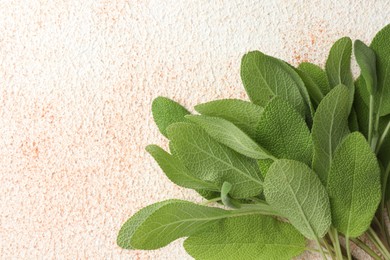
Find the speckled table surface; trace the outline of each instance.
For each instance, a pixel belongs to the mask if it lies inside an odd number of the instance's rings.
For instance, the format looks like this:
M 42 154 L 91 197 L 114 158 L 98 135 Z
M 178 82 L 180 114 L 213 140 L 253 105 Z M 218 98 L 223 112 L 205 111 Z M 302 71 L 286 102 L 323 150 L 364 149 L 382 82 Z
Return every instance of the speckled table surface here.
M 197 103 L 219 98 L 246 98 L 239 76 L 240 58 L 246 51 L 256 49 L 286 60 L 296 65 L 303 60 L 323 64 L 332 42 L 345 35 L 369 41 L 377 31 L 390 21 L 390 1 L 280 1 L 129 1 L 122 0 L 48 1 L 0 1 L 0 213 L 0 259 L 189 259 L 181 245 L 182 239 L 158 251 L 123 251 L 115 245 L 117 232 L 122 222 L 142 207 L 162 199 L 177 198 L 201 201 L 194 192 L 176 187 L 168 181 L 144 149 L 147 144 L 156 143 L 166 147 L 166 142 L 153 123 L 150 110 L 151 102 L 159 94 L 179 101 L 191 109 Z M 306 254 L 301 259 L 316 259 L 315 255 Z M 361 259 L 366 258 L 356 251 Z

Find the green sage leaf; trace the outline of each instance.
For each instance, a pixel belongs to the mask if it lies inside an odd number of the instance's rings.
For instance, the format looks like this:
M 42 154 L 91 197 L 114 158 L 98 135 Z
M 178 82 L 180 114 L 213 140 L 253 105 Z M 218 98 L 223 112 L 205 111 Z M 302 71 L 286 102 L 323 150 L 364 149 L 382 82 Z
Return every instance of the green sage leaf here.
M 306 163 L 310 166 L 312 157 L 312 141 L 309 129 L 301 116 L 285 101 L 278 97 L 271 100 L 264 110 L 258 128 L 256 141 L 264 148 L 277 158 L 282 158 L 298 160 Z
M 333 224 L 337 229 L 347 237 L 357 237 L 363 234 L 369 227 L 374 216 L 381 198 L 380 169 L 376 158 L 365 138 L 362 134 L 356 132 L 348 135 L 337 149 L 334 155 L 329 175 L 327 188 L 330 200 Z
M 252 159 L 238 153 L 222 144 L 217 142 L 202 129 L 194 124 L 184 123 L 177 123 L 170 126 L 167 131 L 169 138 L 177 156 L 190 171 L 199 179 L 213 183 L 220 187 L 226 181 L 231 183 L 233 187 L 230 193 L 234 198 L 245 198 L 255 196 L 261 193 L 263 181 L 255 159 Z
M 252 138 L 252 139 L 256 137 L 256 131 L 263 109 L 262 107 L 246 101 L 235 99 L 225 99 L 221 100 L 218 100 L 205 103 L 195 106 L 195 110 L 201 114 L 209 116 L 222 118 L 232 123 L 238 127 Z
M 376 57 L 374 51 L 360 40 L 356 40 L 354 43 L 354 51 L 356 60 L 361 70 L 361 74 L 365 82 L 367 89 L 370 94 L 376 94 L 377 84 L 376 61 Z
M 327 185 L 328 174 L 335 149 L 340 144 L 342 140 L 349 132 L 348 124 L 349 108 L 349 92 L 346 86 L 342 85 L 339 85 L 326 95 L 319 105 L 315 114 L 312 129 L 312 135 L 314 147 L 313 165 L 313 169 L 317 174 L 324 185 Z
M 282 61 L 278 59 L 268 56 L 258 51 L 252 51 L 243 56 L 241 64 L 241 77 L 247 93 L 251 101 L 256 104 L 264 107 L 273 97 L 278 96 L 289 102 L 303 117 L 309 114 L 309 107 L 300 92 L 305 89 L 304 84 L 296 72 L 292 68 Z
M 124 223 L 119 232 L 117 240 L 117 244 L 121 247 L 127 249 L 144 249 L 148 250 L 160 248 L 181 237 L 189 236 L 206 228 L 221 219 L 230 216 L 230 212 L 222 209 L 203 206 L 198 205 L 190 202 L 178 200 L 169 200 L 156 203 L 142 209 Z
M 288 219 L 292 225 L 296 228 L 307 238 L 317 240 L 326 234 L 331 224 L 331 216 L 328 196 L 324 186 L 316 175 L 307 165 L 297 161 L 282 159 L 274 162 L 271 166 L 267 173 L 264 184 L 264 192 L 267 202 L 276 210 Z
M 186 120 L 183 116 L 190 114 L 185 108 L 176 102 L 168 98 L 164 97 L 158 97 L 153 100 L 152 107 L 152 112 L 154 120 L 160 131 L 167 138 L 166 128 L 170 125 L 177 122 L 185 122 Z
M 195 176 L 185 167 L 181 161 L 174 156 L 165 151 L 157 145 L 148 145 L 146 148 L 147 152 L 152 155 L 160 167 L 169 179 L 174 183 L 182 187 L 193 189 L 204 189 L 214 191 L 219 191 L 219 187 L 213 183 L 209 182 L 199 179 Z
M 218 260 L 222 259 L 231 260 L 241 259 L 250 260 L 287 260 L 299 255 L 305 250 L 305 240 L 303 236 L 293 228 L 290 224 L 281 222 L 271 217 L 258 215 L 249 215 L 226 219 L 201 232 L 195 234 L 186 239 L 184 243 L 184 247 L 189 254 L 196 259 L 201 260 Z
M 326 73 L 322 68 L 317 65 L 308 62 L 304 62 L 299 64 L 298 69 L 303 72 L 307 74 L 320 90 L 323 96 L 324 96 L 331 90 L 328 78 Z
M 229 147 L 239 153 L 254 159 L 265 159 L 274 158 L 270 153 L 260 146 L 241 130 L 236 126 L 232 123 L 224 119 L 215 117 L 211 117 L 200 115 L 195 115 L 193 116 L 186 116 L 186 118 L 195 123 L 201 127 L 212 137 L 219 142 Z
M 389 43 L 390 37 L 390 25 L 388 25 L 377 33 L 372 42 L 370 46 L 376 55 L 376 64 L 378 83 L 378 88 L 377 95 L 375 95 L 375 101 L 378 113 L 382 116 L 390 114 L 390 58 L 390 47 Z M 367 102 L 368 105 L 368 99 Z
M 325 65 L 326 71 L 331 88 L 333 88 L 341 84 L 346 85 L 349 89 L 353 89 L 353 78 L 351 68 L 352 40 L 348 37 L 343 37 L 334 43 L 330 50 L 328 58 Z

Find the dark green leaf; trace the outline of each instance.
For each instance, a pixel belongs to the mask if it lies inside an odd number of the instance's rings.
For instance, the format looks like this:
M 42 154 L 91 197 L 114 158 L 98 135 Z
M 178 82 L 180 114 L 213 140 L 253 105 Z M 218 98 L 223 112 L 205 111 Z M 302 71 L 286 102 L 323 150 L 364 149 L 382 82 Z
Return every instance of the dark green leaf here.
M 376 158 L 364 136 L 357 132 L 348 135 L 335 151 L 329 175 L 327 188 L 330 199 L 333 225 L 347 237 L 357 237 L 363 234 L 369 227 L 376 211 L 381 198 L 380 169 Z

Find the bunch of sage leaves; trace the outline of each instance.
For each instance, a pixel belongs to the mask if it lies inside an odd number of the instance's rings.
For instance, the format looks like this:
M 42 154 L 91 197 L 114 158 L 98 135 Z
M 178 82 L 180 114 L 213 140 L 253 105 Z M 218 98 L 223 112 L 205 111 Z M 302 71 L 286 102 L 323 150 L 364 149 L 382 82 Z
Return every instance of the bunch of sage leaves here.
M 193 114 L 176 102 L 164 97 L 158 97 L 153 101 L 152 108 L 153 117 L 160 131 L 169 141 L 169 153 L 156 145 L 150 145 L 145 149 L 155 160 L 170 180 L 179 186 L 196 190 L 206 201 L 202 204 L 173 199 L 155 203 L 142 209 L 125 222 L 119 232 L 117 243 L 121 248 L 151 250 L 160 248 L 181 237 L 187 237 L 183 247 L 194 259 L 290 259 L 306 251 L 318 252 L 325 259 L 352 259 L 350 244 L 354 244 L 375 259 L 390 259 L 390 238 L 386 221 L 390 213 L 390 129 L 390 24 L 377 34 L 369 46 L 358 40 L 353 43 L 349 37 L 341 38 L 332 46 L 324 69 L 312 63 L 303 62 L 296 68 L 281 60 L 256 51 L 245 54 L 241 64 L 241 78 L 251 102 L 235 99 L 223 99 L 197 105 L 195 109 L 199 114 Z M 351 71 L 352 51 L 362 73 L 355 81 Z

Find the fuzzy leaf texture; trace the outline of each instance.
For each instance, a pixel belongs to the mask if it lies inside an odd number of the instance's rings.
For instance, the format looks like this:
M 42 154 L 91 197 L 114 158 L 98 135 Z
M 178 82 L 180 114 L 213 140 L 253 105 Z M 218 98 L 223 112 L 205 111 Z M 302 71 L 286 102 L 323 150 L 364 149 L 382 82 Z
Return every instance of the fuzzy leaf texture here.
M 331 88 L 333 88 L 341 84 L 346 85 L 350 90 L 353 86 L 353 78 L 351 68 L 352 40 L 348 37 L 343 37 L 334 43 L 330 50 L 328 58 L 325 65 L 326 71 Z
M 354 44 L 354 51 L 356 60 L 361 70 L 361 74 L 365 82 L 365 84 L 369 93 L 372 94 L 376 93 L 377 85 L 376 62 L 376 57 L 374 51 L 366 45 L 361 41 L 360 40 L 356 40 Z
M 375 99 L 377 106 L 377 110 L 381 117 L 385 115 L 390 114 L 390 46 L 389 42 L 390 36 L 390 25 L 388 25 L 377 33 L 372 42 L 370 46 L 374 51 L 376 55 L 377 72 L 378 80 L 378 90 Z
M 312 141 L 309 130 L 303 118 L 285 101 L 279 97 L 274 97 L 269 103 L 264 110 L 259 123 L 257 133 L 257 142 L 275 157 L 281 159 L 281 158 L 298 160 L 306 163 L 310 166 L 312 157 Z
M 281 222 L 271 217 L 258 215 L 250 215 L 226 219 L 214 225 L 205 231 L 192 235 L 184 241 L 184 247 L 191 256 L 198 260 L 218 260 L 222 259 L 229 260 L 243 259 L 248 260 L 287 260 L 299 255 L 304 251 L 305 245 L 305 240 L 303 236 L 293 228 L 290 224 Z
M 178 200 L 169 200 L 156 203 L 142 209 L 124 223 L 119 232 L 117 242 L 120 247 L 128 249 L 148 249 L 146 250 L 157 249 L 166 246 L 171 242 L 181 237 L 189 236 L 206 228 L 221 219 L 230 216 L 231 212 L 222 209 L 203 206 L 198 205 L 190 202 Z
M 320 90 L 322 95 L 324 96 L 331 90 L 328 78 L 326 73 L 322 68 L 317 65 L 307 62 L 302 62 L 304 63 L 299 64 L 298 69 L 303 72 L 307 74 L 318 87 Z
M 289 102 L 304 118 L 309 113 L 309 109 L 302 96 L 300 90 L 305 88 L 304 84 L 297 74 L 292 68 L 282 61 L 264 54 L 258 51 L 253 51 L 244 55 L 241 62 L 241 76 L 243 84 L 250 99 L 255 104 L 265 107 L 267 104 L 273 97 L 278 96 Z
M 156 145 L 150 145 L 146 147 L 147 152 L 152 156 L 169 179 L 174 183 L 182 187 L 194 189 L 204 189 L 213 191 L 217 191 L 219 190 L 218 186 L 210 182 L 199 179 L 191 173 L 189 171 L 183 164 L 183 163 L 172 155 L 165 151 L 161 148 Z
M 306 165 L 297 161 L 283 159 L 274 162 L 271 166 L 267 173 L 264 184 L 264 192 L 267 202 L 276 210 L 288 219 L 293 226 L 303 234 L 306 238 L 318 240 L 326 234 L 331 224 L 331 215 L 328 195 L 324 187 L 319 179 L 313 171 Z
M 380 169 L 376 157 L 363 135 L 357 132 L 348 135 L 335 152 L 329 175 L 327 188 L 330 200 L 332 215 L 333 225 L 347 237 L 357 237 L 363 234 L 367 230 L 370 225 L 381 198 Z
M 154 120 L 160 131 L 166 138 L 167 136 L 166 128 L 170 125 L 177 122 L 185 122 L 186 120 L 184 116 L 190 114 L 185 108 L 178 103 L 168 98 L 164 97 L 158 97 L 153 100 L 152 107 L 152 112 Z
M 186 118 L 195 123 L 201 127 L 212 137 L 219 142 L 229 147 L 239 153 L 254 159 L 267 159 L 274 158 L 270 153 L 260 146 L 241 130 L 236 126 L 232 123 L 224 119 L 215 117 L 211 117 L 200 115 L 195 115 L 193 116 L 186 116 Z
M 342 85 L 339 85 L 332 90 L 322 101 L 319 105 L 315 114 L 312 129 L 312 135 L 314 147 L 313 165 L 313 169 L 326 187 L 328 174 L 335 149 L 346 135 L 349 133 L 348 123 L 349 109 L 349 92 L 346 86 Z
M 195 106 L 195 110 L 201 114 L 213 117 L 219 117 L 231 122 L 247 134 L 253 139 L 256 137 L 256 131 L 263 109 L 262 107 L 246 101 L 235 99 L 224 99 L 222 100 L 218 100 L 205 103 Z
M 168 129 L 168 136 L 175 151 L 175 153 L 187 168 L 198 178 L 215 184 L 221 187 L 224 181 L 230 182 L 233 186 L 230 194 L 236 198 L 245 198 L 257 195 L 261 193 L 263 184 L 262 177 L 256 161 L 257 160 L 249 158 L 238 153 L 224 145 L 217 142 L 201 128 L 193 124 L 185 123 L 178 123 L 171 125 Z

